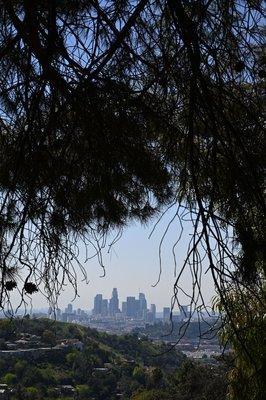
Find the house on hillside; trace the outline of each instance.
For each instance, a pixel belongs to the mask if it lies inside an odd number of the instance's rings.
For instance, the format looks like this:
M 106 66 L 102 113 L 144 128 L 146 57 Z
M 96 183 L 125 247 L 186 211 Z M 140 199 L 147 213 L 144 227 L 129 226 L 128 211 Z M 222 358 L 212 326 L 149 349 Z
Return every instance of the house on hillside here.
M 7 384 L 0 384 L 0 400 L 9 400 L 10 398 L 10 392 Z
M 84 343 L 76 339 L 64 339 L 59 346 L 62 347 L 68 347 L 73 348 L 79 351 L 83 351 L 84 347 Z
M 71 385 L 61 385 L 56 388 L 62 397 L 63 396 L 69 396 L 71 398 L 75 397 L 76 393 L 76 389 Z

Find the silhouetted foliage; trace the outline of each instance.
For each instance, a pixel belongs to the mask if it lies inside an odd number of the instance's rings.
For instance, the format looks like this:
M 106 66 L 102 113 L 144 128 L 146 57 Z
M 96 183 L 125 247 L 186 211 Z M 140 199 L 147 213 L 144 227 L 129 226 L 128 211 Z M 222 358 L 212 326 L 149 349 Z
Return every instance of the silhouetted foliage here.
M 1 269 L 0 305 L 3 309 L 9 302 L 11 293 L 17 290 L 24 300 L 38 289 L 43 291 L 53 306 L 66 281 L 70 282 L 76 291 L 77 263 L 86 278 L 86 272 L 78 259 L 80 243 L 94 247 L 102 266 L 101 249 L 105 244 L 107 233 L 114 227 L 120 229 L 131 219 L 145 221 L 165 204 L 177 206 L 176 216 L 182 226 L 183 220 L 190 219 L 194 229 L 184 264 L 180 267 L 174 289 L 173 306 L 179 302 L 180 279 L 184 270 L 190 268 L 192 279 L 192 295 L 189 300 L 191 311 L 196 311 L 205 306 L 201 288 L 205 259 L 224 310 L 225 322 L 231 324 L 235 337 L 243 344 L 240 333 L 236 329 L 233 312 L 230 308 L 232 286 L 246 314 L 252 314 L 252 310 L 241 296 L 243 291 L 249 296 L 261 299 L 265 277 L 265 228 L 263 110 L 263 92 L 265 85 L 264 21 L 262 1 L 220 1 L 212 0 L 192 1 L 172 0 L 108 1 L 2 1 L 0 18 L 1 124 L 0 186 L 1 192 L 0 247 Z

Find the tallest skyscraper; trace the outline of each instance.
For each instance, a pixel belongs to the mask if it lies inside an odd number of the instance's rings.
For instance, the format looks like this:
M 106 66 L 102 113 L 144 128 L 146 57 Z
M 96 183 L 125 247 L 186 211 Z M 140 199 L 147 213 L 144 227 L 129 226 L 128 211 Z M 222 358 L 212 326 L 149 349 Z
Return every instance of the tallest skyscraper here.
M 111 300 L 110 298 L 109 309 L 109 313 L 110 315 L 114 315 L 119 312 L 119 301 L 117 288 L 113 288 L 112 295 Z

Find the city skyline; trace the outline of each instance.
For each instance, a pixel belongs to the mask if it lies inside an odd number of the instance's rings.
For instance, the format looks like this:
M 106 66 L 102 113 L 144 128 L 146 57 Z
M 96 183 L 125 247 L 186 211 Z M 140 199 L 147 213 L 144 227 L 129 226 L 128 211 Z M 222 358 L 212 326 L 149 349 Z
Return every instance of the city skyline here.
M 55 319 L 62 322 L 75 323 L 91 327 L 103 331 L 116 333 L 129 332 L 138 327 L 144 327 L 149 325 L 153 325 L 161 321 L 165 324 L 169 324 L 171 320 L 175 322 L 181 322 L 194 319 L 193 315 L 188 305 L 180 305 L 178 313 L 173 311 L 170 307 L 163 307 L 162 312 L 157 312 L 156 303 L 148 304 L 145 294 L 141 292 L 136 296 L 127 296 L 125 300 L 119 297 L 119 293 L 117 288 L 113 288 L 110 298 L 105 299 L 101 293 L 97 293 L 93 300 L 93 310 L 86 310 L 79 308 L 76 310 L 70 302 L 63 310 L 59 308 L 54 312 L 52 309 L 48 310 L 47 317 L 51 319 Z M 33 317 L 40 316 L 38 313 L 32 313 Z
M 111 317 L 116 318 L 122 316 L 127 318 L 138 319 L 144 320 L 151 323 L 154 323 L 156 319 L 156 304 L 151 304 L 149 309 L 148 307 L 146 297 L 144 293 L 139 293 L 137 298 L 134 296 L 127 296 L 125 300 L 119 300 L 118 292 L 117 288 L 113 288 L 111 298 L 109 299 L 104 299 L 101 293 L 97 294 L 94 298 L 94 306 L 92 311 L 92 315 L 97 318 L 98 317 Z
M 150 235 L 157 219 L 147 225 L 131 224 L 123 233 L 122 238 L 110 248 L 108 244 L 102 253 L 103 258 L 104 272 L 99 264 L 97 258 L 88 259 L 88 255 L 81 243 L 80 250 L 80 261 L 87 273 L 87 282 L 84 278 L 77 265 L 76 271 L 77 275 L 77 295 L 74 301 L 75 292 L 69 283 L 65 286 L 58 299 L 58 307 L 62 308 L 66 303 L 72 302 L 76 308 L 93 309 L 93 297 L 98 293 L 102 293 L 105 298 L 110 296 L 113 287 L 118 287 L 121 297 L 126 298 L 127 293 L 145 292 L 151 303 L 155 303 L 161 311 L 166 305 L 170 305 L 173 294 L 173 288 L 176 277 L 184 261 L 187 251 L 187 243 L 192 228 L 189 222 L 183 224 L 183 235 L 176 248 L 176 266 L 173 257 L 173 247 L 180 234 L 180 224 L 175 220 L 169 229 L 160 249 L 160 243 L 169 222 L 173 216 L 175 209 L 168 210 L 150 238 Z M 202 289 L 206 304 L 210 304 L 215 293 L 212 280 L 209 272 L 201 276 L 204 281 Z M 47 299 L 39 292 L 32 295 L 32 302 L 28 304 L 29 308 L 45 308 L 49 307 Z M 188 294 L 192 293 L 190 270 L 185 270 L 180 283 L 184 291 Z M 183 292 L 179 292 L 179 300 L 181 304 L 189 303 L 189 298 L 185 296 Z M 13 304 L 19 304 L 20 300 L 16 293 L 12 293 Z M 115 235 L 115 231 L 112 237 L 110 236 L 107 243 L 111 243 Z M 160 271 L 160 256 L 162 262 Z M 208 265 L 204 268 L 207 272 Z M 161 253 L 159 258 L 159 248 Z
M 113 288 L 111 293 L 110 298 L 104 298 L 103 293 L 98 293 L 94 296 L 93 301 L 93 308 L 75 308 L 73 303 L 69 303 L 62 307 L 58 307 L 57 310 L 63 311 L 70 314 L 78 310 L 86 311 L 85 312 L 95 316 L 99 315 L 106 316 L 115 316 L 116 314 L 123 313 L 123 307 L 125 303 L 134 301 L 138 302 L 138 306 L 141 311 L 146 310 L 153 309 L 155 314 L 170 314 L 172 310 L 174 315 L 178 313 L 184 317 L 186 317 L 189 309 L 189 305 L 181 305 L 176 310 L 176 307 L 173 311 L 171 307 L 172 306 L 164 305 L 161 309 L 157 307 L 156 303 L 152 303 L 146 297 L 146 293 L 139 292 L 133 296 L 132 293 L 125 298 L 119 297 L 119 292 L 118 288 Z M 117 304 L 114 310 L 113 306 L 113 302 L 112 301 L 114 297 L 113 294 L 116 293 Z M 52 309 L 50 309 L 52 314 Z M 107 313 L 104 312 L 107 310 Z

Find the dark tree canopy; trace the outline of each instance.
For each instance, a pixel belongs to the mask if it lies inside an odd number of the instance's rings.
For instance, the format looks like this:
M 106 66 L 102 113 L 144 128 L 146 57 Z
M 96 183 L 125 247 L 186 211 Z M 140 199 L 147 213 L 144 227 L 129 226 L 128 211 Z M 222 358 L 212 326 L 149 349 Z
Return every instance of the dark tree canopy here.
M 78 257 L 78 241 L 83 240 L 86 244 L 97 237 L 104 237 L 111 228 L 120 228 L 133 219 L 145 221 L 165 205 L 175 204 L 180 222 L 189 215 L 195 230 L 175 285 L 174 300 L 178 302 L 179 280 L 184 268 L 190 268 L 193 280 L 193 293 L 190 303 L 193 309 L 204 304 L 201 294 L 202 259 L 207 256 L 210 270 L 227 320 L 232 323 L 230 308 L 233 292 L 247 315 L 252 311 L 252 305 L 241 297 L 241 293 L 264 302 L 263 291 L 265 275 L 265 201 L 263 193 L 264 173 L 264 126 L 265 54 L 263 1 L 206 0 L 194 1 L 169 0 L 109 1 L 66 0 L 18 1 L 1 1 L 0 54 L 1 149 L 0 168 L 0 249 L 1 271 L 0 306 L 6 307 L 11 290 L 19 290 L 18 279 L 23 281 L 22 299 L 44 283 L 44 290 L 50 301 L 55 302 L 64 282 L 68 280 L 75 286 Z M 241 336 L 234 326 L 233 333 Z

